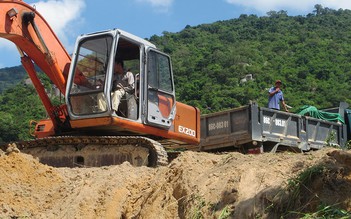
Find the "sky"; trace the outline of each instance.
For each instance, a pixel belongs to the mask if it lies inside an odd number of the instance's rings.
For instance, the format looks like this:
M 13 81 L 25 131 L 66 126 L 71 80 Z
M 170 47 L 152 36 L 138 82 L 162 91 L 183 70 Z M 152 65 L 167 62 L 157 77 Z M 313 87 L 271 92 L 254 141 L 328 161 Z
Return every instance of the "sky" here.
M 320 4 L 324 7 L 335 9 L 351 9 L 351 0 L 296 0 L 292 1 L 282 0 L 100 0 L 23 0 L 28 4 L 35 7 L 38 12 L 43 15 L 67 50 L 70 55 L 73 51 L 76 37 L 84 33 L 89 33 L 116 28 L 118 28 L 143 38 L 148 38 L 154 35 L 162 36 L 162 32 L 179 32 L 188 25 L 192 26 L 237 18 L 242 14 L 254 14 L 260 16 L 265 16 L 267 12 L 273 10 L 278 11 L 283 10 L 288 12 L 288 15 L 304 15 L 313 12 L 315 4 Z M 0 39 L 0 68 L 9 67 L 20 65 L 20 57 L 14 44 L 4 39 Z

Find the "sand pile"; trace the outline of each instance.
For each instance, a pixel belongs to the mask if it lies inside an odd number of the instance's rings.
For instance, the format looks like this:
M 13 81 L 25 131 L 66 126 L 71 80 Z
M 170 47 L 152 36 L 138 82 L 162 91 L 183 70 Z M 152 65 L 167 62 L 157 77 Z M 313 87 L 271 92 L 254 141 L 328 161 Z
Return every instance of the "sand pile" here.
M 266 218 L 282 215 L 282 210 L 296 205 L 287 206 L 286 200 L 289 193 L 286 189 L 290 180 L 315 165 L 325 167 L 318 177 L 314 177 L 308 187 L 309 195 L 304 194 L 309 200 L 299 199 L 299 205 L 308 206 L 304 209 L 298 209 L 302 212 L 312 210 L 322 203 L 331 204 L 335 203 L 347 210 L 351 210 L 351 179 L 350 170 L 351 160 L 348 153 L 344 154 L 334 149 L 325 149 L 307 154 L 286 153 L 251 155 L 245 155 L 235 152 L 218 155 L 214 154 L 194 152 L 184 152 L 167 166 L 158 168 L 138 167 L 133 167 L 127 162 L 121 165 L 95 168 L 55 168 L 44 165 L 31 156 L 26 154 L 13 152 L 6 154 L 2 152 L 0 156 L 0 218 L 127 218 L 253 218 L 257 217 Z

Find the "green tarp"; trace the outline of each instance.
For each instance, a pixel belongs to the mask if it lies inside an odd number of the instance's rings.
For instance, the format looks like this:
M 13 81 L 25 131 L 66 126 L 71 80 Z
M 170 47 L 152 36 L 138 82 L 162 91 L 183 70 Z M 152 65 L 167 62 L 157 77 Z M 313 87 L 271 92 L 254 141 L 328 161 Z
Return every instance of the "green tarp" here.
M 308 105 L 306 105 L 301 107 L 300 107 L 297 113 L 297 114 L 302 115 L 310 116 L 311 117 L 328 121 L 333 122 L 338 122 L 345 123 L 344 120 L 339 113 L 331 113 L 318 110 L 316 107 Z
M 347 128 L 348 132 L 347 130 L 348 136 L 349 141 L 351 138 L 351 110 L 349 109 L 345 109 L 345 117 Z

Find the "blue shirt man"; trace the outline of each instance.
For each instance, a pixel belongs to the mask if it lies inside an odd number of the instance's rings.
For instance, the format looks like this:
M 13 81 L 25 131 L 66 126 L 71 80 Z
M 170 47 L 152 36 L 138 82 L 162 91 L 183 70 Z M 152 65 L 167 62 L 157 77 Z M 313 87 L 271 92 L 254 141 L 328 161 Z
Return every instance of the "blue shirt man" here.
M 268 108 L 279 110 L 280 110 L 280 102 L 281 102 L 286 112 L 288 112 L 288 110 L 284 100 L 283 93 L 280 88 L 282 83 L 281 80 L 277 80 L 275 83 L 275 87 L 270 88 L 269 91 Z

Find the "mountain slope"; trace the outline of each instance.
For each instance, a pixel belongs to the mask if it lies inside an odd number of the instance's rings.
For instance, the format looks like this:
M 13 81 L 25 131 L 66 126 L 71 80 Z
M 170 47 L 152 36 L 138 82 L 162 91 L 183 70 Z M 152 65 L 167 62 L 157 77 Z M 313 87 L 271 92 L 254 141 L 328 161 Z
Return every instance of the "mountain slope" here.
M 284 93 L 288 104 L 294 106 L 295 109 L 306 104 L 324 108 L 338 105 L 339 101 L 350 102 L 351 54 L 351 10 L 333 10 L 323 7 L 306 16 L 288 16 L 285 11 L 276 12 L 271 10 L 266 17 L 258 17 L 254 15 L 242 15 L 237 19 L 222 21 L 211 24 L 205 24 L 193 27 L 188 26 L 179 33 L 164 32 L 164 36 L 152 36 L 150 40 L 172 56 L 175 75 L 178 99 L 197 106 L 204 112 L 217 111 L 246 104 L 251 100 L 256 100 L 262 105 L 266 105 L 267 99 L 267 91 L 277 78 L 284 82 Z M 247 74 L 251 74 L 254 80 L 244 83 L 239 83 Z
M 21 66 L 18 66 L 14 67 L 4 68 L 0 69 L 0 94 L 5 90 L 9 88 L 23 80 L 27 75 L 23 67 Z

